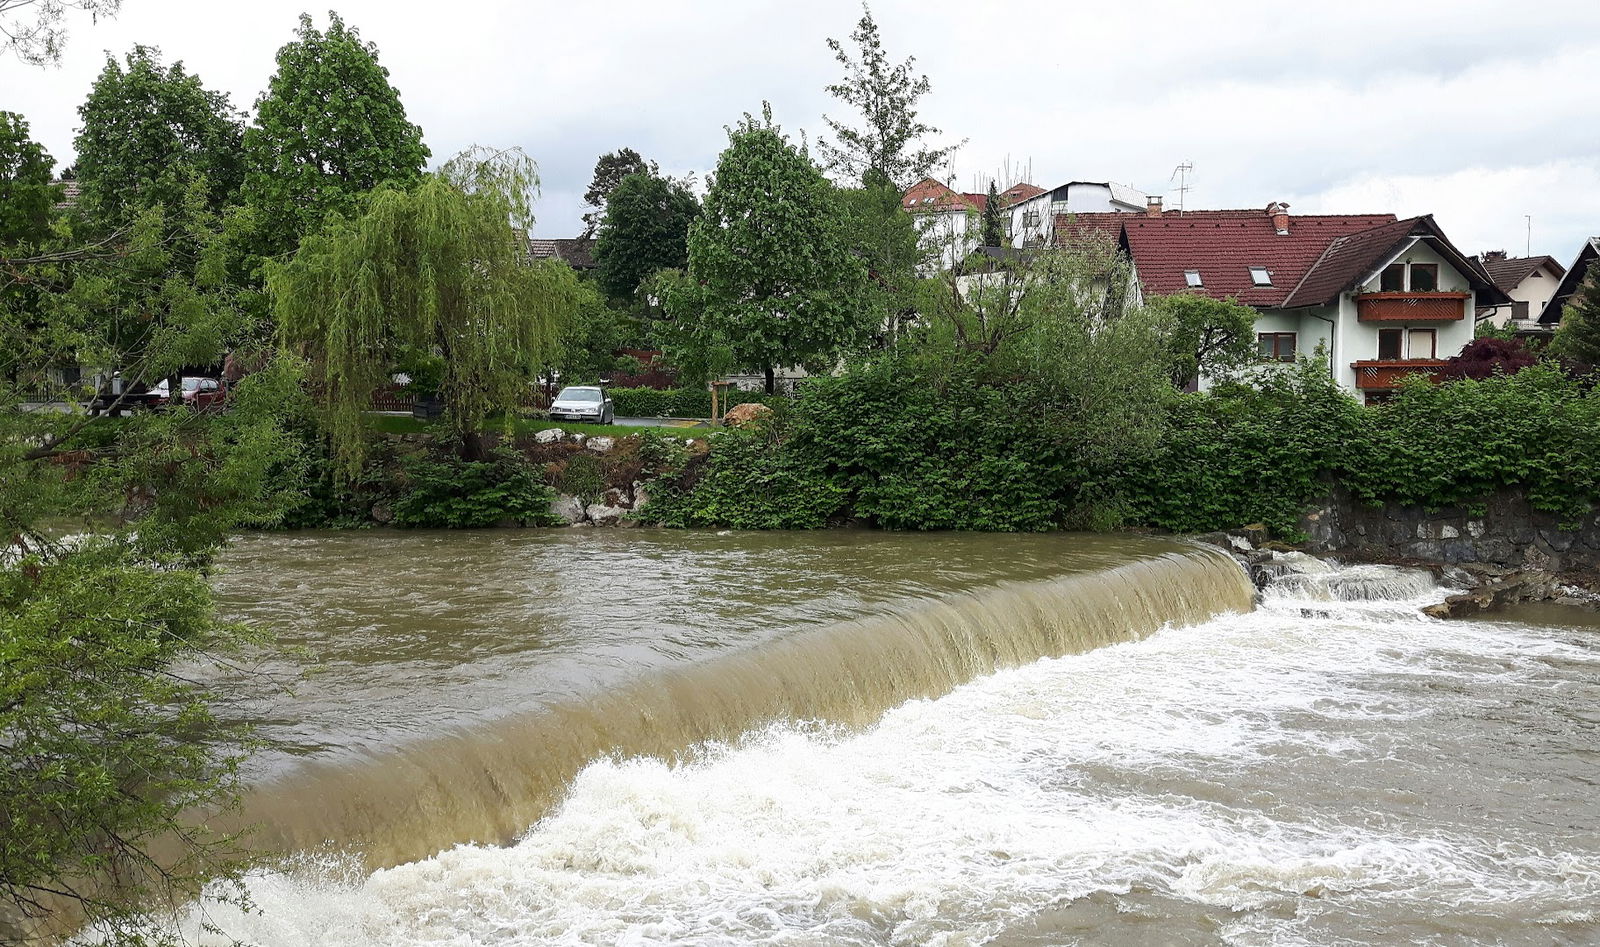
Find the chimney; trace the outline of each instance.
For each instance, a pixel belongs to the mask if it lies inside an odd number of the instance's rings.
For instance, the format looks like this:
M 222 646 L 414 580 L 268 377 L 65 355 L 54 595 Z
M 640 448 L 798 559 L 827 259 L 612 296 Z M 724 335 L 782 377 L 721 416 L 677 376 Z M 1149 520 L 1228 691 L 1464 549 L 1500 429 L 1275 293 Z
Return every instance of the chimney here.
M 1289 231 L 1289 205 L 1282 202 L 1273 202 L 1266 207 L 1267 214 L 1271 217 L 1275 231 L 1279 235 L 1287 235 Z
M 1150 195 L 1147 199 L 1146 217 L 1157 218 L 1162 217 L 1163 207 L 1163 198 L 1159 195 Z

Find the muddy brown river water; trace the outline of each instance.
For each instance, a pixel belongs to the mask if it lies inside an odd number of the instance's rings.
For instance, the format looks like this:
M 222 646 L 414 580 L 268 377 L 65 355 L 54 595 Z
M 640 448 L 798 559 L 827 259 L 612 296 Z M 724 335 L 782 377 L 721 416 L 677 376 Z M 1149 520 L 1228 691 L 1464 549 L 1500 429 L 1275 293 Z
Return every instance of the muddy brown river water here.
M 1130 537 L 505 531 L 443 534 L 298 534 L 246 538 L 230 555 L 219 585 L 229 612 L 272 625 L 309 655 L 276 659 L 233 683 L 238 705 L 277 745 L 254 764 L 250 814 L 264 822 L 262 844 L 289 857 L 250 880 L 257 913 L 197 909 L 184 923 L 203 943 L 473 945 L 1600 944 L 1600 636 L 1581 619 L 1537 609 L 1490 621 L 1438 622 L 1416 611 L 1444 594 L 1425 581 L 1365 568 L 1272 594 L 1256 609 L 1241 570 L 1214 550 Z

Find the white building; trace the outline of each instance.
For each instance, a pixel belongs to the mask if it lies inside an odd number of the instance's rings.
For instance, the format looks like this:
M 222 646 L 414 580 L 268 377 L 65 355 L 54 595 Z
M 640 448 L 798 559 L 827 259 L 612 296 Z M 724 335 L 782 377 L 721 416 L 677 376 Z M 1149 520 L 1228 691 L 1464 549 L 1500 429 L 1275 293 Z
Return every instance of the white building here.
M 1486 307 L 1478 312 L 1479 320 L 1488 320 L 1498 328 L 1512 327 L 1521 331 L 1538 331 L 1538 319 L 1556 292 L 1567 270 L 1550 256 L 1509 257 L 1502 251 L 1492 251 L 1482 255 L 1480 262 L 1496 286 L 1510 298 L 1509 304 Z
M 1056 223 L 1062 216 L 1090 213 L 1144 213 L 1149 206 L 1160 207 L 1160 197 L 1152 198 L 1130 187 L 1112 182 L 1094 182 L 1072 181 L 1050 190 L 1036 189 L 1037 193 L 1008 205 L 1009 233 L 1012 246 L 1016 248 L 1052 245 L 1054 238 Z

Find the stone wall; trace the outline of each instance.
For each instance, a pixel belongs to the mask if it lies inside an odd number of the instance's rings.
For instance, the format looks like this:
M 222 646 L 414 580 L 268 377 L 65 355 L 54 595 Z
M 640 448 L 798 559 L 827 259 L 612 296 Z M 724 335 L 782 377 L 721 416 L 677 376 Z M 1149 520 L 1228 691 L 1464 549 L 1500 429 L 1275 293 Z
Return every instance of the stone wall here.
M 1353 551 L 1384 558 L 1411 558 L 1450 563 L 1482 563 L 1512 567 L 1532 567 L 1555 571 L 1600 569 L 1600 515 L 1593 511 L 1572 529 L 1563 529 L 1554 515 L 1534 510 L 1519 492 L 1505 491 L 1490 498 L 1481 510 L 1447 508 L 1432 512 L 1420 507 L 1390 504 L 1375 508 L 1356 501 L 1342 491 L 1337 491 L 1324 503 L 1302 518 L 1301 528 L 1309 537 L 1308 549 L 1330 553 Z

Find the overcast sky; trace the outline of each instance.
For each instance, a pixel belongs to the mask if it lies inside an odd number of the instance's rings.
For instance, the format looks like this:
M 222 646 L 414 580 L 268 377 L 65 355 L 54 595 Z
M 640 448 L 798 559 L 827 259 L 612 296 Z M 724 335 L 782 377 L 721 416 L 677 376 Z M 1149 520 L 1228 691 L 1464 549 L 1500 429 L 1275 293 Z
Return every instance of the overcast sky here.
M 1297 2 L 1120 0 L 1105 3 L 878 0 L 872 6 L 891 55 L 914 54 L 935 85 L 922 116 L 952 139 L 968 139 L 951 168 L 959 188 L 969 190 L 980 177 L 1031 165 L 1033 182 L 1046 187 L 1068 180 L 1113 180 L 1178 201 L 1172 171 L 1191 161 L 1189 208 L 1258 207 L 1284 199 L 1296 212 L 1431 213 L 1464 251 L 1524 251 L 1531 214 L 1533 251 L 1569 261 L 1585 236 L 1600 233 L 1600 2 Z M 841 112 L 822 87 L 840 74 L 824 39 L 848 35 L 861 11 L 855 0 L 668 2 L 546 2 L 542 0 L 341 0 L 335 8 L 378 47 L 411 117 L 422 126 L 436 163 L 469 144 L 519 145 L 540 162 L 544 182 L 537 232 L 568 237 L 580 229 L 581 199 L 598 153 L 629 145 L 674 173 L 709 171 L 726 140 L 723 127 L 768 99 L 780 125 L 816 136 L 823 115 Z M 62 66 L 43 70 L 0 61 L 0 109 L 20 111 L 55 158 L 70 161 L 79 105 L 109 51 L 119 54 L 138 42 L 157 46 L 245 108 L 253 105 L 301 11 L 326 14 L 300 0 L 127 0 L 119 20 L 76 21 Z

